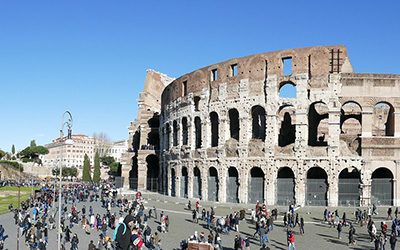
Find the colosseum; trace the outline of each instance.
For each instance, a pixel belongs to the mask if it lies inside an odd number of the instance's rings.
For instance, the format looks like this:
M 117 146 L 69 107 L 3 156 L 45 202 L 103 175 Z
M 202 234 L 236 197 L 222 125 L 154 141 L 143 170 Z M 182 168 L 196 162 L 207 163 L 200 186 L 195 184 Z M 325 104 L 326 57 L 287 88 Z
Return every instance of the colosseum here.
M 400 75 L 386 74 L 354 73 L 345 46 L 320 46 L 264 53 L 233 59 L 201 68 L 175 79 L 151 70 L 147 72 L 144 89 L 139 98 L 138 118 L 129 128 L 131 149 L 125 155 L 126 161 L 123 166 L 124 186 L 132 189 L 157 191 L 172 196 L 194 198 L 211 201 L 238 203 L 255 203 L 259 201 L 271 205 L 347 206 L 386 205 L 400 205 L 400 186 L 397 181 L 400 174 L 400 82 Z

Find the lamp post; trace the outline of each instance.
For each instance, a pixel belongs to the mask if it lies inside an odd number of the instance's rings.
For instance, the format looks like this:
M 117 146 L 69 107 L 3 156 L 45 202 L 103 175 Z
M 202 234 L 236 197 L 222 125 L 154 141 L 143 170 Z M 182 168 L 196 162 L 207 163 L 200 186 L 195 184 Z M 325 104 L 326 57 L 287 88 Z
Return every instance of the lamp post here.
M 73 122 L 72 115 L 69 111 L 65 111 L 62 118 L 62 123 L 60 131 L 60 142 L 62 143 L 64 139 L 64 134 L 63 132 L 65 124 L 67 128 L 67 136 L 64 141 L 65 145 L 71 145 L 73 144 L 72 135 L 72 128 Z M 59 186 L 58 215 L 58 246 L 57 250 L 60 250 L 61 246 L 61 215 L 62 195 L 62 162 L 61 160 L 60 167 L 60 177 Z

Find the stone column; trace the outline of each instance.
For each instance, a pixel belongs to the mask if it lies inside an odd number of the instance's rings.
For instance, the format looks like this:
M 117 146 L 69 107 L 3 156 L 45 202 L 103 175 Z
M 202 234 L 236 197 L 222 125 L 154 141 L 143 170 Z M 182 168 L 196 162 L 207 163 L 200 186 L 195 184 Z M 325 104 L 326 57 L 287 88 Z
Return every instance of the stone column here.
M 187 165 L 188 173 L 188 198 L 193 198 L 193 184 L 194 176 L 194 172 L 193 168 L 194 166 L 189 165 L 188 167 Z
M 331 160 L 330 163 L 332 171 L 328 171 L 331 173 L 328 176 L 328 206 L 333 207 L 339 206 L 338 205 L 338 176 L 335 170 L 338 167 L 340 167 L 336 164 L 335 164 L 334 160 Z
M 247 170 L 245 171 L 240 171 L 239 174 L 239 184 L 240 182 L 239 191 L 239 195 L 238 193 L 239 199 L 239 203 L 247 203 L 248 201 L 248 187 L 249 183 L 248 172 Z M 240 170 L 239 168 L 238 170 Z
M 147 188 L 147 165 L 145 159 L 144 159 L 139 156 L 138 159 L 138 190 L 146 190 Z
M 373 117 L 373 108 L 368 106 L 364 106 L 366 107 L 363 107 L 362 116 L 362 137 L 371 137 L 372 135 Z
M 395 137 L 400 137 L 400 112 L 398 111 L 396 112 L 394 112 L 394 116 L 395 128 Z M 395 110 L 399 110 L 400 108 L 400 107 L 396 107 Z
M 400 166 L 400 161 L 398 160 L 395 161 L 396 165 L 396 169 L 395 170 L 393 183 L 394 187 L 394 195 L 393 193 L 394 198 L 393 205 L 396 206 L 400 206 L 400 196 L 399 198 L 400 192 L 400 186 L 398 181 L 399 179 L 400 170 L 399 172 Z
M 202 186 L 201 190 L 202 194 L 202 199 L 203 201 L 207 201 L 208 199 L 208 168 L 203 167 L 200 171 L 201 171 L 201 182 Z
M 175 189 L 176 197 L 181 197 L 181 185 L 182 171 L 180 166 L 176 165 L 175 171 L 176 175 L 176 181 L 175 185 L 176 191 Z
M 206 149 L 211 147 L 211 124 L 209 119 L 209 115 L 206 115 L 208 116 L 202 118 L 202 148 L 204 148 Z
M 230 138 L 230 132 L 229 123 L 225 111 L 219 113 L 219 138 L 218 145 L 220 146 L 224 146 L 225 142 Z
M 306 199 L 306 190 L 305 177 L 303 173 L 303 172 L 302 168 L 297 175 L 295 179 L 295 196 L 296 204 L 301 206 L 305 206 L 306 204 L 305 197 Z M 301 167 L 303 166 L 301 165 L 300 165 Z
M 271 173 L 270 175 L 271 169 L 270 171 L 266 171 L 265 174 L 264 197 L 264 202 L 268 205 L 270 206 L 275 205 L 276 189 L 276 178 L 272 178 Z M 274 171 L 272 172 L 276 174 L 276 172 Z
M 172 177 L 170 168 L 165 164 L 164 163 L 166 162 L 163 162 L 163 165 L 164 169 L 168 169 L 167 174 L 167 178 L 166 176 L 167 180 L 166 179 L 167 186 L 167 195 L 170 196 L 171 196 L 172 192 L 172 186 L 171 179 Z M 175 184 L 175 188 L 176 188 L 176 182 Z M 176 194 L 176 190 L 175 189 L 175 194 Z
M 190 148 L 190 150 L 194 150 L 195 148 L 195 134 L 194 117 L 190 117 L 189 115 L 188 120 L 188 145 Z
M 183 119 L 179 118 L 177 120 L 177 146 L 180 148 L 182 145 L 182 123 L 181 125 L 182 120 Z
M 226 183 L 227 175 L 227 169 L 228 169 L 226 165 L 222 165 L 221 168 L 218 169 L 219 189 L 219 194 L 218 192 L 219 197 L 218 200 L 223 203 L 225 203 L 227 199 L 227 187 Z
M 366 161 L 365 164 L 362 169 L 361 174 L 361 180 L 362 184 L 361 189 L 362 187 L 360 200 L 361 206 L 368 206 L 372 204 L 371 199 L 371 181 L 372 173 L 370 169 L 370 162 Z

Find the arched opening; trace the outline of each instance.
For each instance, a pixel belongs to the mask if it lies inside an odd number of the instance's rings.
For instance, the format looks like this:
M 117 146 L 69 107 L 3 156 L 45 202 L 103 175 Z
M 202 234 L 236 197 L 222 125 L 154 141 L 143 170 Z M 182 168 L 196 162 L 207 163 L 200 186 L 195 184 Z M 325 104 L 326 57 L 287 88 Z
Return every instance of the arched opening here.
M 201 198 L 202 196 L 202 190 L 201 179 L 201 175 L 200 171 L 198 167 L 196 167 L 194 168 L 193 185 L 193 197 L 196 198 Z
M 296 136 L 296 128 L 293 120 L 292 117 L 295 117 L 295 110 L 293 106 L 286 106 L 282 108 L 281 108 L 278 115 L 279 118 L 281 123 L 280 129 L 278 137 L 278 144 L 280 147 L 284 147 L 291 144 L 295 142 Z
M 218 173 L 216 168 L 215 167 L 211 167 L 209 168 L 208 185 L 208 200 L 211 201 L 218 201 L 219 188 Z
M 140 149 L 140 130 L 138 130 L 133 134 L 132 141 L 132 148 L 133 152 L 138 152 L 136 151 Z
M 283 167 L 278 170 L 277 181 L 277 205 L 282 205 L 287 206 L 291 204 L 295 204 L 295 182 L 293 170 L 288 167 Z
M 279 97 L 282 98 L 296 98 L 297 93 L 296 89 L 296 85 L 292 82 L 288 81 L 290 82 L 285 82 L 281 83 L 279 91 Z
M 394 179 L 392 172 L 388 169 L 384 167 L 382 167 L 377 169 L 372 173 L 371 190 L 371 202 L 377 205 L 389 205 L 389 206 L 393 205 L 393 177 Z
M 182 167 L 181 174 L 181 189 L 180 191 L 181 197 L 186 198 L 188 197 L 188 171 L 186 167 Z
M 346 168 L 341 171 L 339 175 L 339 205 L 342 206 L 359 206 L 360 204 L 360 185 L 361 183 L 360 174 L 358 170 L 354 168 L 350 169 L 350 173 L 348 168 Z
M 171 171 L 171 196 L 175 197 L 176 195 L 176 173 L 174 168 L 172 168 Z
M 345 142 L 351 152 L 355 154 L 361 155 L 361 144 L 362 122 L 362 110 L 360 105 L 355 102 L 351 101 L 344 104 L 341 109 L 341 130 L 340 139 Z
M 171 129 L 169 123 L 167 123 L 166 126 L 166 133 L 165 142 L 165 146 L 167 150 L 170 148 L 170 143 Z
M 318 167 L 313 167 L 308 170 L 307 175 L 307 183 L 306 188 L 307 186 L 306 199 L 306 204 L 312 206 L 326 206 L 327 204 L 327 194 L 328 190 L 327 173 L 322 168 Z
M 264 202 L 264 173 L 260 167 L 253 167 L 250 171 L 249 185 L 248 200 L 249 203 L 257 203 L 257 201 L 262 202 Z
M 152 154 L 146 157 L 147 171 L 147 190 L 154 192 L 157 192 L 158 190 L 158 186 L 159 170 L 159 160 L 157 155 Z
M 230 109 L 228 112 L 229 117 L 230 131 L 230 137 L 239 141 L 240 132 L 239 113 L 237 109 Z
M 132 159 L 132 165 L 131 169 L 129 173 L 129 188 L 133 190 L 137 190 L 138 188 L 138 161 L 137 156 L 134 156 Z
M 195 96 L 194 99 L 194 107 L 195 111 L 199 111 L 199 106 L 201 98 L 199 96 Z
M 310 105 L 309 109 L 308 118 L 309 133 L 308 146 L 327 146 L 328 136 L 329 138 L 328 116 L 329 116 L 328 112 L 328 108 L 326 104 L 322 102 L 315 102 Z
M 373 109 L 374 114 L 373 121 L 373 128 L 372 132 L 373 136 L 394 136 L 395 127 L 394 110 L 393 106 L 389 103 L 385 102 L 378 102 L 374 107 L 374 111 Z
M 188 145 L 188 122 L 187 117 L 183 117 L 182 120 L 182 145 Z
M 150 129 L 150 131 L 147 135 L 147 143 L 146 148 L 151 149 L 159 150 L 159 146 L 160 142 L 159 135 L 160 117 L 158 113 L 155 113 L 152 118 L 149 119 L 148 122 L 147 122 Z
M 173 146 L 178 146 L 178 125 L 176 120 L 174 121 L 173 122 Z
M 266 131 L 265 133 L 266 125 L 266 113 L 264 108 L 258 105 L 253 107 L 251 111 L 252 115 L 252 138 L 255 139 L 260 139 L 265 142 Z
M 227 186 L 227 202 L 235 203 L 239 203 L 239 198 L 238 194 L 239 190 L 239 177 L 237 169 L 235 167 L 231 167 L 228 169 Z
M 211 131 L 211 147 L 216 147 L 218 146 L 219 136 L 219 118 L 217 113 L 216 112 L 212 112 L 210 113 Z
M 196 149 L 202 147 L 202 140 L 201 125 L 201 121 L 200 117 L 195 117 L 195 145 Z

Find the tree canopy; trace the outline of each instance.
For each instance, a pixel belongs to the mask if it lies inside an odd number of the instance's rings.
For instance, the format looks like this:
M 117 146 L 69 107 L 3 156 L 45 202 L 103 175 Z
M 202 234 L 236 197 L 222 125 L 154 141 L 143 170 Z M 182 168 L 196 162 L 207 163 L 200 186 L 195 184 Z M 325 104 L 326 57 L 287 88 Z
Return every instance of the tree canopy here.
M 0 149 L 0 159 L 4 157 L 6 154 L 3 150 Z
M 85 182 L 91 182 L 92 180 L 90 170 L 90 162 L 89 158 L 87 154 L 85 154 L 84 157 L 83 171 L 82 176 L 82 180 Z
M 43 146 L 37 146 L 34 140 L 32 141 L 31 142 L 31 146 L 27 147 L 24 149 L 18 154 L 19 158 L 21 158 L 23 162 L 34 162 L 40 164 L 41 164 L 41 162 L 39 158 L 40 155 L 48 154 L 48 152 L 49 152 L 47 148 Z
M 100 169 L 100 161 L 99 154 L 97 151 L 95 154 L 94 160 L 94 164 L 93 181 L 95 183 L 99 183 L 101 178 L 100 177 L 101 174 Z

